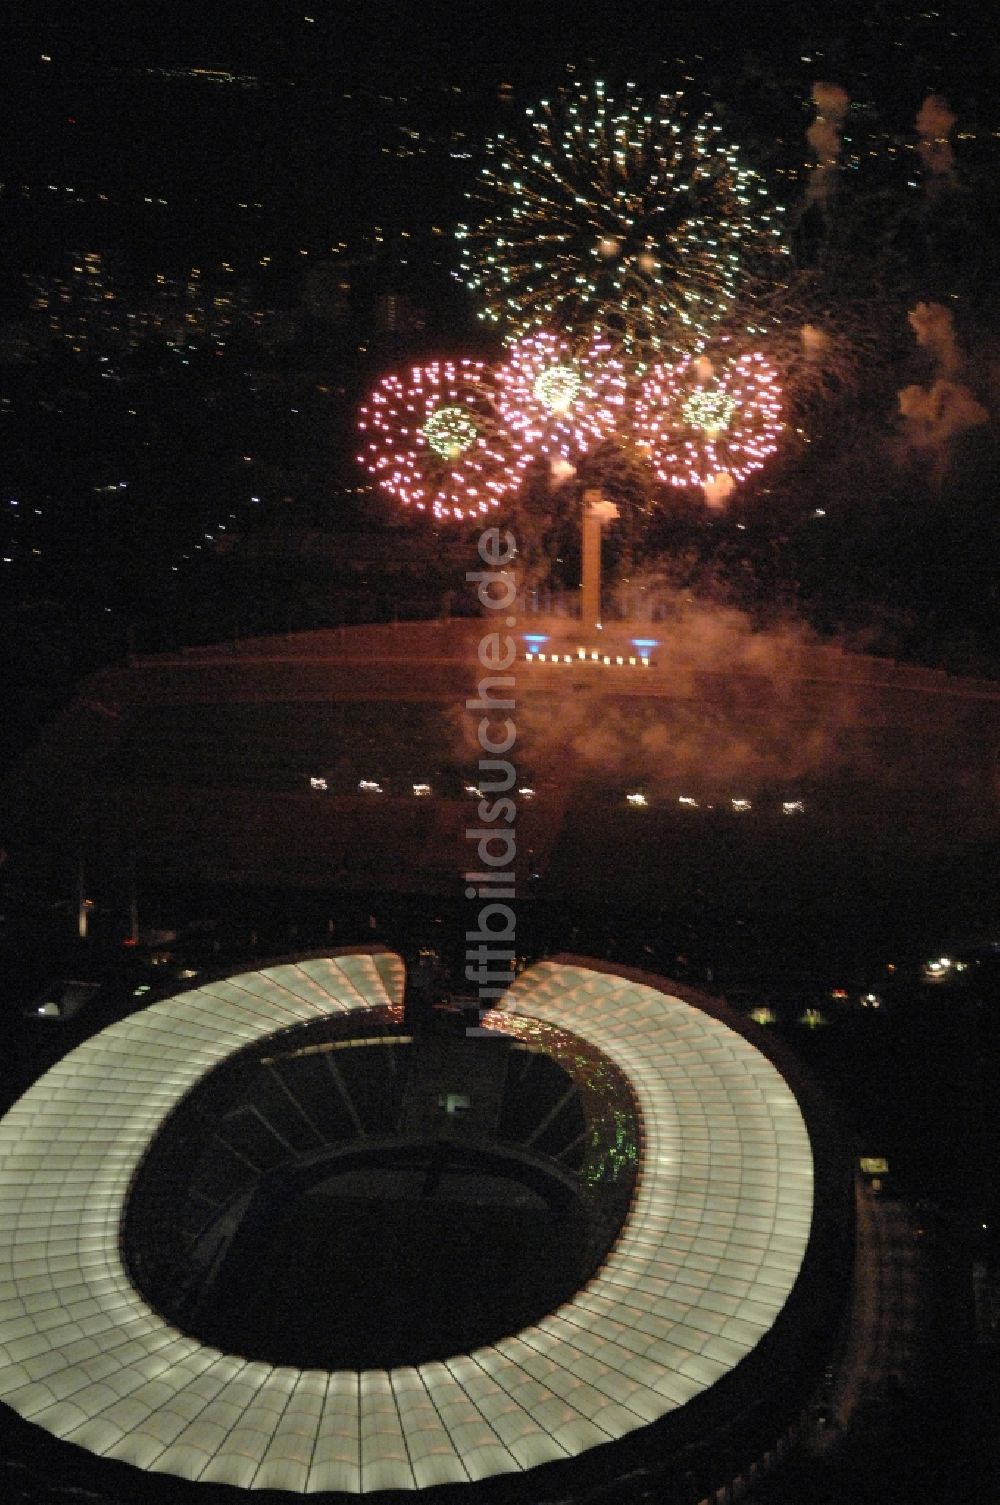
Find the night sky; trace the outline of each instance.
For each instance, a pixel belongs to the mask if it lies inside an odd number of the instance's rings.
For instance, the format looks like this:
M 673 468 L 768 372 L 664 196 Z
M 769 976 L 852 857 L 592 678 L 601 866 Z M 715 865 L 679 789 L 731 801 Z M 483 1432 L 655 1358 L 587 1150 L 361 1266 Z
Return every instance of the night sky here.
M 886 131 L 906 131 L 927 92 L 943 89 L 964 125 L 992 124 L 996 42 L 987 7 L 965 4 L 930 8 L 850 4 L 823 9 L 793 3 L 759 6 L 616 4 L 599 8 L 560 3 L 377 4 L 279 3 L 137 6 L 119 0 L 98 6 L 37 0 L 7 9 L 0 31 L 8 83 L 7 128 L 0 152 L 7 216 L 5 294 L 12 298 L 11 280 L 84 228 L 140 271 L 221 253 L 240 258 L 266 222 L 277 260 L 327 239 L 364 233 L 372 222 L 413 226 L 422 218 L 454 222 L 484 137 L 510 123 L 520 107 L 567 80 L 569 67 L 579 77 L 634 78 L 647 89 L 689 87 L 736 121 L 752 158 L 764 169 L 801 152 L 812 82 L 829 78 L 845 86 L 857 108 Z M 65 204 L 43 201 L 50 181 L 54 192 L 95 190 L 111 202 L 67 220 Z M 217 70 L 238 76 L 231 85 L 192 82 L 189 70 Z M 427 150 L 407 162 L 395 152 L 416 131 Z M 246 199 L 264 204 L 250 224 L 234 207 Z M 31 213 L 17 195 L 25 182 L 33 188 Z M 441 148 L 463 143 L 468 160 Z

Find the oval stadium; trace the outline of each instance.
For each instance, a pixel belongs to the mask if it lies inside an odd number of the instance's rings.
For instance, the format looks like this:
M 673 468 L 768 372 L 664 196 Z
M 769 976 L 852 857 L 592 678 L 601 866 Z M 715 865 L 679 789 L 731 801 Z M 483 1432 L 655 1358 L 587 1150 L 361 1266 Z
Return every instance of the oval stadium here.
M 412 1497 L 453 1501 L 701 1500 L 765 1473 L 795 1436 L 838 1340 L 851 1278 L 851 1166 L 820 1099 L 778 1048 L 718 1002 L 655 977 L 568 956 L 523 971 L 480 1030 L 439 1019 L 415 1030 L 407 1016 L 401 959 L 379 948 L 304 957 L 198 983 L 96 1032 L 42 1075 L 0 1121 L 3 1211 L 0 1393 L 22 1457 L 45 1456 L 47 1472 L 107 1499 L 169 1500 Z

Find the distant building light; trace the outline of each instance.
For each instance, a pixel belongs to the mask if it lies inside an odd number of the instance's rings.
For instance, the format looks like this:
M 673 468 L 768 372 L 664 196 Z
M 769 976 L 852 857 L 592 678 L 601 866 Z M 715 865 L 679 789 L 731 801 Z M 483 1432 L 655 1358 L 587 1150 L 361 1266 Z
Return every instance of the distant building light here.
M 383 791 L 381 784 L 375 781 L 361 779 L 357 788 L 361 791 L 381 794 Z
M 311 789 L 321 791 L 327 791 L 328 787 L 328 782 L 326 778 L 321 776 L 310 776 L 309 783 Z
M 625 794 L 627 802 L 630 806 L 637 807 L 646 807 L 648 803 L 647 797 L 641 792 L 633 792 Z
M 451 1116 L 464 1114 L 469 1111 L 471 1104 L 469 1096 L 463 1093 L 449 1092 L 438 1096 L 438 1106 Z

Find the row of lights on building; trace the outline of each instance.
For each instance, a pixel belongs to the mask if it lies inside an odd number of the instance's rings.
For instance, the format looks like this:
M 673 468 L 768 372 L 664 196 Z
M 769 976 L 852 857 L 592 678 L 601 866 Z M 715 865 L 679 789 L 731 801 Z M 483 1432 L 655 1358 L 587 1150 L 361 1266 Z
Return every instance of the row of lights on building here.
M 656 640 L 634 639 L 631 644 L 635 652 L 631 654 L 605 653 L 599 650 L 578 646 L 575 653 L 563 653 L 544 650 L 543 646 L 548 640 L 547 636 L 537 635 L 525 635 L 525 661 L 561 665 L 588 663 L 598 663 L 609 666 L 651 667 L 651 650 L 657 646 Z
M 643 791 L 632 791 L 625 794 L 625 802 L 632 808 L 649 808 L 650 798 Z M 357 786 L 358 793 L 367 794 L 385 794 L 384 786 L 379 780 L 360 779 Z M 781 810 L 786 816 L 805 813 L 805 802 L 797 799 L 781 802 Z M 736 815 L 752 811 L 753 804 L 749 799 L 733 797 L 729 802 L 729 807 Z M 683 795 L 678 797 L 677 803 L 684 807 L 695 809 L 716 809 L 715 805 L 710 803 L 703 806 L 695 797 Z M 309 777 L 309 789 L 319 792 L 329 792 L 329 781 L 324 775 L 313 775 Z M 433 795 L 432 786 L 425 782 L 415 782 L 410 785 L 413 798 L 424 798 Z M 536 796 L 536 790 L 530 786 L 522 786 L 516 791 L 523 800 L 531 800 Z M 485 798 L 484 793 L 476 784 L 464 784 L 465 793 L 476 798 Z
M 790 816 L 805 813 L 805 803 L 800 799 L 781 801 L 781 813 Z M 639 790 L 625 794 L 626 803 L 635 808 L 647 808 L 651 802 L 646 794 Z M 677 798 L 677 803 L 685 808 L 698 809 L 703 808 L 711 810 L 716 808 L 714 803 L 703 804 L 692 796 L 682 795 Z M 753 808 L 753 803 L 745 798 L 732 797 L 729 802 L 729 808 L 736 814 L 749 813 Z
M 358 793 L 382 795 L 385 791 L 383 784 L 376 780 L 360 779 L 357 786 Z M 431 796 L 433 792 L 432 786 L 425 782 L 413 782 L 410 787 L 414 798 L 425 798 Z M 309 789 L 319 792 L 329 792 L 329 781 L 325 776 L 313 775 L 309 777 Z M 485 798 L 484 792 L 477 785 L 467 784 L 464 787 L 466 793 L 477 798 Z M 535 797 L 536 790 L 529 786 L 521 786 L 517 792 L 525 801 Z

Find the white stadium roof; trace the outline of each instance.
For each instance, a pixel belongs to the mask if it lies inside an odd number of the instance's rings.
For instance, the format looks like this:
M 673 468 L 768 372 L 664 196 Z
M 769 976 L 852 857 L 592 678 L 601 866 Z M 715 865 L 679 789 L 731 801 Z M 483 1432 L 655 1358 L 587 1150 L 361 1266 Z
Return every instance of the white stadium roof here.
M 724 1378 L 769 1332 L 797 1280 L 813 1221 L 813 1163 L 807 1129 L 794 1094 L 776 1067 L 739 1032 L 671 992 L 581 965 L 542 962 L 519 977 L 504 1007 L 574 1032 L 610 1057 L 628 1077 L 640 1109 L 642 1137 L 635 1195 L 621 1234 L 596 1275 L 563 1306 L 520 1332 L 465 1355 L 393 1371 L 301 1371 L 221 1353 L 168 1325 L 130 1283 L 118 1245 L 123 1209 L 133 1176 L 167 1115 L 210 1070 L 245 1045 L 319 1016 L 401 1002 L 403 964 L 388 953 L 319 958 L 240 974 L 168 998 L 101 1031 L 45 1072 L 0 1121 L 0 1400 L 37 1427 L 102 1457 L 183 1479 L 302 1492 L 414 1489 L 523 1471 L 622 1437 L 679 1408 Z

